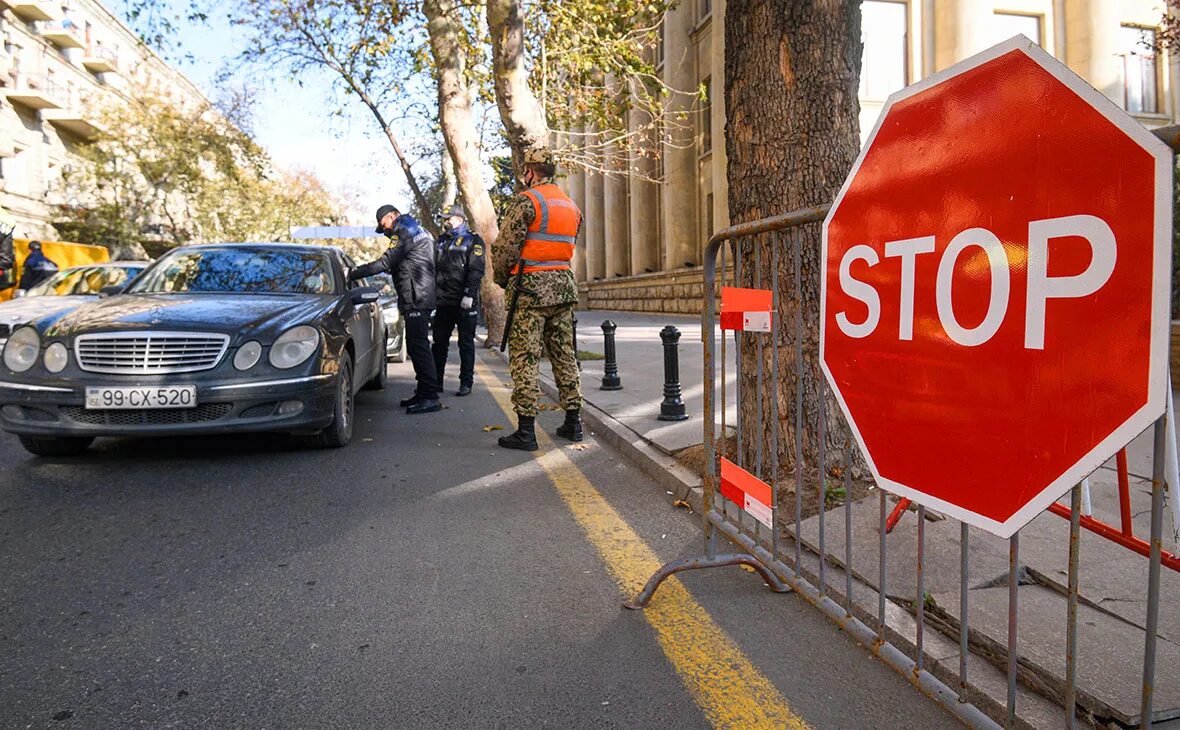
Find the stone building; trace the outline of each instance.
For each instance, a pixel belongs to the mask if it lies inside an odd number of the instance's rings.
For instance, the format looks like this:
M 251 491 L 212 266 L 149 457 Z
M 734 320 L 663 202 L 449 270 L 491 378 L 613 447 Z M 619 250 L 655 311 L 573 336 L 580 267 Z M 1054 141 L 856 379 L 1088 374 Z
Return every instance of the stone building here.
M 51 238 L 54 234 L 50 222 L 52 204 L 61 202 L 57 183 L 72 161 L 77 146 L 92 138 L 100 129 L 96 114 L 102 103 L 125 101 L 130 88 L 145 89 L 185 106 L 207 103 L 199 88 L 143 45 L 132 31 L 96 0 L 0 0 L 0 203 L 18 220 L 18 236 Z
M 723 104 L 725 0 L 683 0 L 666 16 L 659 70 L 666 85 L 678 89 L 706 88 L 711 102 L 693 108 L 693 139 L 664 144 L 661 170 L 646 179 L 580 172 L 567 177 L 563 184 L 586 214 L 584 240 L 580 241 L 574 267 L 583 290 L 583 303 L 597 309 L 695 313 L 700 309 L 702 277 L 700 268 L 703 248 L 712 233 L 729 224 L 726 180 L 725 113 Z M 860 88 L 862 138 L 871 131 L 888 95 L 1018 33 L 1027 35 L 1148 126 L 1159 126 L 1180 118 L 1180 71 L 1174 54 L 1159 56 L 1149 51 L 1161 20 L 1163 0 L 865 0 L 862 5 L 864 50 Z

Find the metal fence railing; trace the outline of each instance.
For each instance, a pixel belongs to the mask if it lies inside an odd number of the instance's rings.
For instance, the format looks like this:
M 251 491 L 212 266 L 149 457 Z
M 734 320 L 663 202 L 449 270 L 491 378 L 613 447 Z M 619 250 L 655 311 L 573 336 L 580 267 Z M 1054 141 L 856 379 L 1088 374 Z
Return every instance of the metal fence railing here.
M 826 409 L 825 379 L 817 363 L 819 302 L 811 312 L 779 292 L 819 292 L 819 283 L 806 278 L 818 275 L 819 229 L 829 209 L 825 205 L 734 226 L 715 234 L 707 246 L 704 262 L 705 463 L 703 503 L 704 556 L 663 565 L 628 608 L 645 608 L 663 579 L 685 570 L 739 564 L 751 565 L 774 591 L 794 590 L 927 695 L 972 727 L 1018 726 L 1018 686 L 1022 684 L 1061 706 L 1067 728 L 1080 716 L 1100 716 L 1087 693 L 1078 691 L 1079 534 L 1083 520 L 1080 486 L 1072 492 L 1068 542 L 1061 540 L 1060 553 L 1068 556 L 1065 629 L 1054 664 L 1066 667 L 1061 687 L 1038 682 L 1029 667 L 1036 662 L 1020 654 L 1020 532 L 1007 541 L 1007 643 L 990 646 L 984 660 L 1007 677 L 1007 701 L 985 705 L 972 687 L 968 660 L 977 648 L 969 610 L 974 528 L 959 524 L 957 625 L 938 616 L 939 641 L 958 643 L 958 672 L 944 660 L 936 671 L 929 648 L 933 618 L 928 613 L 927 510 L 918 507 L 916 525 L 916 552 L 890 556 L 888 495 L 854 479 L 855 444 L 844 423 L 829 423 L 840 411 Z M 1122 646 L 1130 655 L 1143 651 L 1142 692 L 1137 725 L 1152 726 L 1160 606 L 1161 564 L 1175 558 L 1163 550 L 1166 423 L 1162 418 L 1155 425 L 1144 641 L 1142 647 Z M 718 317 L 718 297 L 726 286 L 768 291 L 769 321 L 744 331 Z M 900 602 L 888 583 L 899 562 L 913 579 L 913 599 Z M 784 429 L 792 431 L 789 466 L 780 457 Z M 854 536 L 854 525 L 873 525 L 880 537 Z M 728 373 L 730 340 L 736 351 L 736 373 Z M 942 554 L 944 572 L 954 569 L 951 556 Z M 743 479 L 752 486 L 748 492 L 732 486 Z M 730 398 L 741 405 L 731 415 Z M 992 548 L 1000 539 L 986 535 Z

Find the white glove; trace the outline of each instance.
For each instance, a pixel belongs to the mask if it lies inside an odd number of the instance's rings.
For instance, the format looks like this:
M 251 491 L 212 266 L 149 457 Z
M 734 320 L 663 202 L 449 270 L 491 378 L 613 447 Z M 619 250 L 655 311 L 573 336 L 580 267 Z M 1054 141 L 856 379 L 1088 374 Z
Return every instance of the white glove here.
M 468 310 L 473 307 L 474 301 L 472 297 L 463 297 L 460 303 L 460 307 L 464 310 Z

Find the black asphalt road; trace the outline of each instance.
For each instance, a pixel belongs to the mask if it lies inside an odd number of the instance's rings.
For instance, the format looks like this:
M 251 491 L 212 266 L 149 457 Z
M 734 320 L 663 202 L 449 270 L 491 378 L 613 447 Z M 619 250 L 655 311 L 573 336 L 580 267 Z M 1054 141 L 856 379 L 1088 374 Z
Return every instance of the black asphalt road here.
M 641 615 L 620 609 L 621 593 L 548 479 L 527 454 L 503 451 L 482 427 L 509 423 L 481 381 L 470 399 L 449 398 L 443 413 L 409 418 L 395 404 L 411 390 L 408 366 L 394 366 L 389 390 L 360 396 L 356 441 L 343 451 L 306 451 L 282 437 L 102 440 L 83 458 L 43 459 L 27 456 L 13 436 L 0 436 L 0 728 L 330 728 L 707 727 L 707 723 Z M 754 577 L 736 569 L 686 577 L 687 587 L 806 721 L 816 728 L 946 728 L 957 724 L 796 597 L 770 595 Z M 699 548 L 699 528 L 630 463 L 591 440 L 588 450 L 571 453 L 582 471 L 662 559 L 691 555 Z M 543 427 L 556 427 L 560 415 L 545 414 Z

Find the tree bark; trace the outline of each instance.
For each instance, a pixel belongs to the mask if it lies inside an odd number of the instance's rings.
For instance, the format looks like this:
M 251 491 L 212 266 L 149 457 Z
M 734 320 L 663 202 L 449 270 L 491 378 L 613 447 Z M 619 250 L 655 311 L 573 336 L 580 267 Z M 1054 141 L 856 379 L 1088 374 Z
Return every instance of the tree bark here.
M 490 254 L 498 238 L 498 223 L 490 194 L 483 184 L 479 140 L 466 78 L 466 59 L 462 43 L 462 21 L 454 0 L 425 0 L 423 6 L 436 72 L 441 126 L 448 152 L 453 161 L 459 188 L 468 209 L 471 226 L 484 240 L 489 250 L 485 256 L 486 271 L 481 286 L 482 307 L 488 330 L 487 347 L 500 343 L 503 332 L 505 315 L 503 291 L 493 283 L 493 258 Z
M 498 109 L 512 152 L 514 169 L 520 176 L 524 150 L 547 146 L 549 133 L 544 110 L 528 85 L 528 70 L 526 66 L 523 11 L 519 0 L 488 0 L 486 8 L 487 21 L 492 42 L 493 76 Z
M 742 222 L 832 201 L 855 160 L 859 147 L 857 88 L 862 50 L 860 0 L 728 0 L 725 19 L 726 47 L 725 79 L 730 220 Z M 848 429 L 818 365 L 821 272 L 821 224 L 796 229 L 801 255 L 801 287 L 794 287 L 794 240 L 790 234 L 741 239 L 741 286 L 768 289 L 772 288 L 772 250 L 777 247 L 780 306 L 774 320 L 773 342 L 779 359 L 779 381 L 771 388 L 771 353 L 766 334 L 739 335 L 742 347 L 739 410 L 744 438 L 741 458 L 752 469 L 760 452 L 768 465 L 775 448 L 784 474 L 804 468 L 808 484 L 818 485 L 820 472 L 832 477 L 842 473 Z M 803 454 L 795 453 L 795 399 L 798 387 L 803 393 Z M 821 415 L 826 423 L 825 458 L 821 469 L 818 425 Z M 772 397 L 778 399 L 779 439 L 772 440 Z M 854 450 L 854 475 L 866 473 Z M 802 340 L 796 334 L 796 315 L 803 314 Z M 798 344 L 802 345 L 804 368 L 796 370 Z M 765 388 L 756 381 L 760 354 Z
M 442 206 L 444 212 L 450 209 L 456 202 L 458 198 L 458 185 L 455 170 L 454 161 L 450 154 L 449 150 L 444 148 L 442 152 L 441 159 L 443 186 L 443 197 Z

